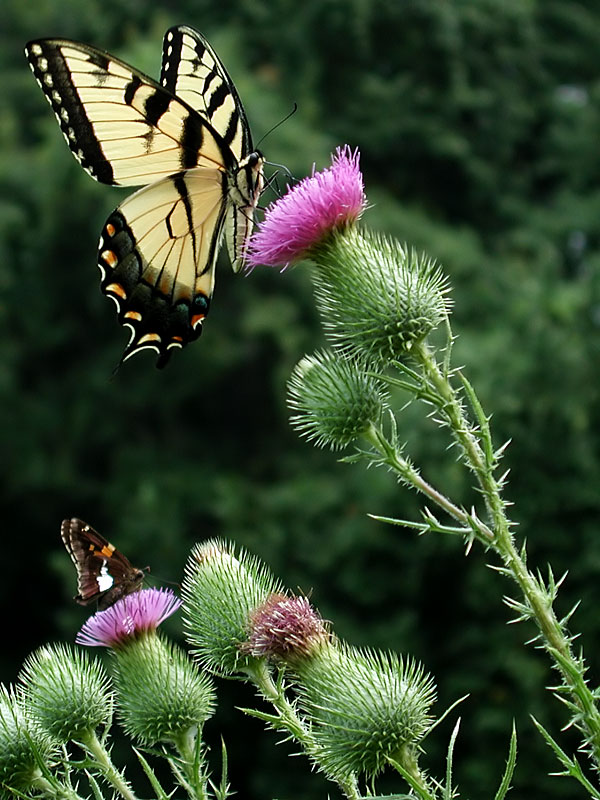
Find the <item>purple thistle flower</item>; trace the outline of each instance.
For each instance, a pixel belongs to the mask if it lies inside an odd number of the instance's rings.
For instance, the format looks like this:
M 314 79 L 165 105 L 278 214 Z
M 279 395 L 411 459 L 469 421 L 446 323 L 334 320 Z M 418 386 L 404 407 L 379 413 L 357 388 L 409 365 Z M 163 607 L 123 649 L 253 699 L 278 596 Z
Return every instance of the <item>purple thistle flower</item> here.
M 156 589 L 152 588 L 138 591 L 125 596 L 108 609 L 98 612 L 88 619 L 76 636 L 76 643 L 91 646 L 105 646 L 114 648 L 146 632 L 156 629 L 158 625 L 178 609 L 182 602 L 170 589 Z
M 278 658 L 292 661 L 310 656 L 324 643 L 330 641 L 330 635 L 326 625 L 319 613 L 313 608 L 307 598 L 299 596 L 290 597 L 280 594 L 272 594 L 263 604 L 254 610 L 250 617 L 248 641 L 242 646 L 245 651 L 256 657 Z
M 264 220 L 250 240 L 248 248 L 248 263 L 251 268 L 258 265 L 283 266 L 309 255 L 310 251 L 334 231 L 341 229 L 357 221 L 366 205 L 363 180 L 359 167 L 359 150 L 350 151 L 349 145 L 337 149 L 330 167 L 316 173 L 300 182 L 267 209 Z

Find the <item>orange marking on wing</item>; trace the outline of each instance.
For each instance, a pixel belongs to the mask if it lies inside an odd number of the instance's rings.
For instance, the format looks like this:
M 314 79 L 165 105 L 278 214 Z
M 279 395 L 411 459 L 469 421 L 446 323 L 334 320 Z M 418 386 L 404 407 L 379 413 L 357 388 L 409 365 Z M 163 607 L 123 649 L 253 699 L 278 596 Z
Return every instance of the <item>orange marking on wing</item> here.
M 205 315 L 203 314 L 197 314 L 199 315 L 194 315 L 191 320 L 191 325 L 194 329 L 197 325 L 201 324 L 205 317 Z
M 104 250 L 101 255 L 102 258 L 109 267 L 114 268 L 118 263 L 118 259 L 116 254 L 111 250 Z
M 115 283 L 110 283 L 106 288 L 105 292 L 111 292 L 115 294 L 123 299 L 126 299 L 127 295 L 125 290 L 121 284 Z
M 138 344 L 141 344 L 147 342 L 160 342 L 161 338 L 159 334 L 155 333 L 148 333 L 143 336 L 139 339 Z
M 111 237 L 115 235 L 116 231 L 115 227 L 110 223 L 108 223 L 105 228 L 105 231 L 108 236 Z
M 141 321 L 142 317 L 141 313 L 140 313 L 136 311 L 129 311 L 124 314 L 124 318 L 132 319 L 136 321 Z
M 110 544 L 106 544 L 99 552 L 102 556 L 108 557 L 108 558 L 112 556 L 115 550 L 115 547 Z
M 175 336 L 172 336 L 172 341 L 177 342 L 183 342 L 183 337 L 177 335 L 173 335 Z

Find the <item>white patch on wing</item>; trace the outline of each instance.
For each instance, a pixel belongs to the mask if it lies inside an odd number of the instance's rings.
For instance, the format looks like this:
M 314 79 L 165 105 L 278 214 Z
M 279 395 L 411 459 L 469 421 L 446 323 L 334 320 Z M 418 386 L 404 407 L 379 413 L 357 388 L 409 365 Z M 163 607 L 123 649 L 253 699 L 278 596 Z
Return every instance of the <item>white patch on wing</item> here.
M 97 578 L 97 582 L 99 591 L 103 592 L 111 588 L 114 583 L 114 579 L 109 573 L 107 567 L 107 561 L 103 559 L 103 565 Z

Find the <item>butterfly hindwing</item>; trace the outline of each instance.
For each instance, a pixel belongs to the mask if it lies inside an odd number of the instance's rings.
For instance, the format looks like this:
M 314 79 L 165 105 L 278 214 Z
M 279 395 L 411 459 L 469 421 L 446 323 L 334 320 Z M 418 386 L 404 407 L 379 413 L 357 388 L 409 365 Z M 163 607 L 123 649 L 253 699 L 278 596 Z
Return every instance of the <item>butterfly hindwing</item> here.
M 53 109 L 69 147 L 83 168 L 98 181 L 115 185 L 144 187 L 121 204 L 107 221 L 101 235 L 98 261 L 103 292 L 116 302 L 120 323 L 131 328 L 132 334 L 122 360 L 148 347 L 158 352 L 157 367 L 165 366 L 172 352 L 198 337 L 210 304 L 214 282 L 214 266 L 225 227 L 234 271 L 241 268 L 254 214 L 263 185 L 262 155 L 252 151 L 249 127 L 241 101 L 225 67 L 203 36 L 189 27 L 182 26 L 168 30 L 164 40 L 161 84 L 104 51 L 70 40 L 46 39 L 29 42 L 26 52 L 32 71 Z
M 122 360 L 145 348 L 154 349 L 159 354 L 158 367 L 166 362 L 173 349 L 180 348 L 200 335 L 204 318 L 208 312 L 214 284 L 214 269 L 221 239 L 226 207 L 223 191 L 224 173 L 206 168 L 199 168 L 164 179 L 133 194 L 109 217 L 100 240 L 98 261 L 102 276 L 102 290 L 116 302 L 120 323 L 131 327 L 132 335 Z
M 61 537 L 77 570 L 78 594 L 75 599 L 79 604 L 86 605 L 96 601 L 100 610 L 106 609 L 115 603 L 118 599 L 140 589 L 144 576 L 144 571 L 133 567 L 127 558 L 88 524 L 76 518 L 63 520 L 61 527 Z

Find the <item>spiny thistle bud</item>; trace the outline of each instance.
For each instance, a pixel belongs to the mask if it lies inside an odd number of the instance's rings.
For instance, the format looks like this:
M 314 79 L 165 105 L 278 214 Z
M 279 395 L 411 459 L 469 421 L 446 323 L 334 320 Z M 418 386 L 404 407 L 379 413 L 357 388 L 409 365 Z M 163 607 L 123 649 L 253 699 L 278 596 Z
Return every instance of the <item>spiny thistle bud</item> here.
M 115 682 L 118 699 L 118 716 L 126 732 L 143 744 L 148 745 L 161 741 L 176 742 L 191 730 L 199 727 L 214 713 L 215 693 L 210 679 L 199 671 L 182 650 L 173 644 L 163 641 L 155 632 L 144 637 L 132 640 L 130 644 L 115 651 Z
M 379 366 L 404 357 L 414 344 L 421 340 L 444 319 L 449 310 L 447 280 L 434 261 L 380 235 L 353 229 L 344 235 L 336 235 L 321 247 L 314 257 L 317 266 L 314 277 L 316 298 L 329 342 L 347 356 L 364 357 Z
M 249 618 L 254 609 L 262 604 L 270 595 L 281 591 L 280 585 L 260 562 L 243 551 L 236 555 L 232 545 L 218 540 L 212 540 L 195 546 L 188 562 L 182 589 L 187 637 L 193 648 L 193 652 L 205 669 L 220 675 L 229 675 L 250 670 L 254 657 L 240 650 L 247 639 Z
M 323 351 L 303 358 L 295 367 L 288 383 L 288 405 L 298 413 L 291 418 L 291 424 L 309 440 L 314 440 L 317 446 L 338 449 L 345 447 L 366 432 L 374 423 L 378 423 L 385 407 L 385 394 L 373 377 L 369 376 L 359 363 L 350 359 L 346 359 L 328 351 Z
M 413 661 L 406 661 L 394 654 L 368 650 L 360 650 L 342 644 L 321 648 L 314 658 L 299 662 L 295 668 L 301 708 L 312 723 L 312 730 L 318 749 L 318 765 L 330 776 L 336 779 L 345 778 L 353 774 L 373 777 L 383 770 L 389 757 L 403 761 L 406 754 L 415 750 L 431 724 L 429 712 L 435 697 L 433 681 Z
M 37 779 L 41 777 L 40 762 L 47 763 L 56 756 L 55 746 L 48 735 L 26 709 L 25 704 L 11 691 L 0 685 L 0 786 L 11 793 L 27 793 L 34 785 Z M 6 791 L 1 791 L 1 796 L 7 796 Z
M 72 740 L 83 741 L 93 734 L 98 726 L 107 724 L 111 720 L 113 699 L 108 676 L 100 663 L 89 659 L 85 653 L 62 644 L 40 648 L 26 660 L 20 677 L 25 685 L 25 701 L 29 710 L 52 737 L 62 743 Z
M 260 606 L 250 613 L 248 640 L 242 649 L 259 658 L 264 657 L 293 664 L 298 661 L 309 657 L 330 639 L 330 634 L 322 618 L 305 597 L 298 596 L 290 597 L 280 594 L 273 594 Z

